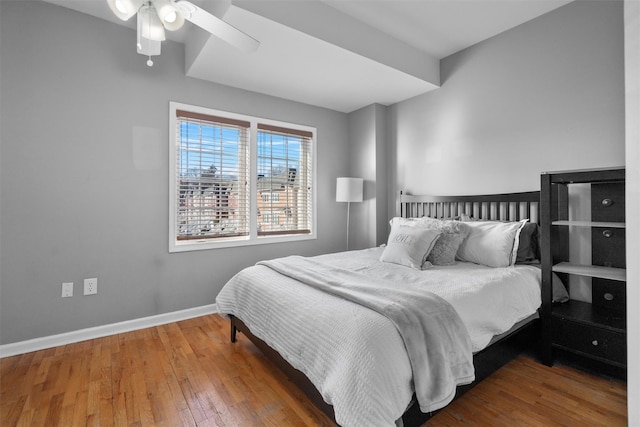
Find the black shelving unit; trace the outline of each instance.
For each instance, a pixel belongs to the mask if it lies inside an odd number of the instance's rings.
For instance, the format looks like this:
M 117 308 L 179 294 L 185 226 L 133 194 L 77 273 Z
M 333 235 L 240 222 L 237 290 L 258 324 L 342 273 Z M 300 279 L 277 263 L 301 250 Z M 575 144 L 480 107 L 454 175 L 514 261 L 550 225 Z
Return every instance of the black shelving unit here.
M 626 370 L 626 267 L 625 244 L 625 168 L 547 172 L 541 174 L 541 215 L 542 309 L 542 342 L 544 363 L 553 365 L 555 351 L 559 350 L 592 361 L 621 370 Z M 591 277 L 592 299 L 590 303 L 572 299 L 566 303 L 552 303 L 552 287 L 553 273 L 557 274 L 567 285 L 570 274 Z M 577 221 L 569 218 L 569 187 L 573 184 L 590 184 L 591 206 L 591 221 Z M 588 265 L 572 263 L 569 258 L 570 243 L 569 234 L 571 229 L 589 228 L 591 233 L 592 262 Z

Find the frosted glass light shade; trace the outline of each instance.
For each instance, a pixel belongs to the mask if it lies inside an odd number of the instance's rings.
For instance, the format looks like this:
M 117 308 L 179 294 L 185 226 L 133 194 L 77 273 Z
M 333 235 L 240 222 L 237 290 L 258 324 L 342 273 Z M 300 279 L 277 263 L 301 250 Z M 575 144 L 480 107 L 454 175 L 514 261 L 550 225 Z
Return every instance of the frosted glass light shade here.
M 144 2 L 144 0 L 107 0 L 108 5 L 114 14 L 121 20 L 126 21 L 132 17 L 137 12 Z
M 363 202 L 363 178 L 339 177 L 337 178 L 336 193 L 336 202 Z
M 179 29 L 183 26 L 185 20 L 183 16 L 178 9 L 173 3 L 168 0 L 155 0 L 154 3 L 156 10 L 162 24 L 167 30 L 171 31 L 175 31 Z

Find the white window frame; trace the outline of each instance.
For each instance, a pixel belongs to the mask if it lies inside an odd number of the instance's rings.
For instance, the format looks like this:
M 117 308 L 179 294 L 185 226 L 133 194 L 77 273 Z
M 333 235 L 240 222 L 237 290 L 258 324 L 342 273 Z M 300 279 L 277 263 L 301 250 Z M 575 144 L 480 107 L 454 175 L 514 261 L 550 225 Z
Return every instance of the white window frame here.
M 317 143 L 317 129 L 313 127 L 240 114 L 223 111 L 171 101 L 169 107 L 169 252 L 180 252 L 265 244 L 280 243 L 307 240 L 317 239 Z M 184 110 L 196 113 L 250 122 L 249 139 L 249 182 L 250 228 L 248 236 L 238 236 L 234 237 L 196 240 L 177 240 L 177 205 L 179 201 L 177 195 L 177 152 L 178 144 L 177 137 L 178 125 L 176 117 L 177 110 Z M 311 157 L 312 178 L 311 193 L 312 204 L 311 223 L 311 232 L 304 234 L 291 234 L 259 236 L 257 228 L 258 222 L 257 153 L 257 145 L 258 123 L 266 125 L 299 130 L 312 133 L 310 153 Z

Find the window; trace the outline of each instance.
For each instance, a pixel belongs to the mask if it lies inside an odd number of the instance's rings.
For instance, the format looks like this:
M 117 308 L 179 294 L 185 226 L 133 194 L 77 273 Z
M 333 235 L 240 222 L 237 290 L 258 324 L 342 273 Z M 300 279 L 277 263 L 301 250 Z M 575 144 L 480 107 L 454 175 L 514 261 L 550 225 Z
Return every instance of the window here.
M 171 142 L 170 171 L 170 248 L 171 252 L 315 238 L 314 159 L 315 129 L 307 127 L 207 109 L 171 102 L 170 107 L 170 138 Z
M 258 207 L 260 216 L 270 219 L 267 221 L 258 221 L 258 234 L 262 236 L 289 234 L 310 234 L 312 213 L 310 156 L 313 132 L 290 129 L 267 125 L 259 123 L 257 138 L 257 171 L 258 175 L 257 188 L 259 194 L 269 194 L 266 203 L 262 197 Z
M 275 202 L 279 202 L 279 193 L 265 191 L 261 191 L 263 192 L 260 192 L 263 204 L 264 203 Z

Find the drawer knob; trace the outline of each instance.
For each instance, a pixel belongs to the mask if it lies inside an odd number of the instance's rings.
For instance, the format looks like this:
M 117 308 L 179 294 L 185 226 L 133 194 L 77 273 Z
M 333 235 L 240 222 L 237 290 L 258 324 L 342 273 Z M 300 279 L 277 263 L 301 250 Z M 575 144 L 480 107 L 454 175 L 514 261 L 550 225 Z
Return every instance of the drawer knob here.
M 613 232 L 612 231 L 607 229 L 602 232 L 602 235 L 606 238 L 611 238 L 613 236 Z
M 602 198 L 601 204 L 606 207 L 611 206 L 613 202 L 612 201 L 611 199 L 607 198 L 603 199 Z
M 597 340 L 593 340 L 592 343 L 593 346 L 598 346 L 598 344 L 599 344 Z
M 604 299 L 608 301 L 610 301 L 614 300 L 614 295 L 610 293 L 605 293 L 604 295 Z

